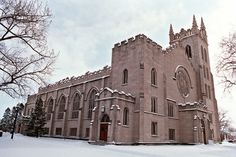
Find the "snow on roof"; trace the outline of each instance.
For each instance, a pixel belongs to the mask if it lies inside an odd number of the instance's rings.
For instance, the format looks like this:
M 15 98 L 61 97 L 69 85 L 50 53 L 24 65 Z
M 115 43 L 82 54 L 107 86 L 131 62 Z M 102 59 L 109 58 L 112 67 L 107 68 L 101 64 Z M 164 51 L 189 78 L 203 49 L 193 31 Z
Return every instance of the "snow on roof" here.
M 98 95 L 98 96 L 102 93 L 104 93 L 102 92 L 106 90 L 112 93 L 117 93 L 121 95 L 123 95 L 134 98 L 136 97 L 130 94 L 131 93 L 126 93 L 123 91 L 119 91 L 116 89 L 114 89 L 114 90 L 108 87 L 104 87 L 106 88 L 101 88 L 101 90 Z
M 178 104 L 179 106 L 183 106 L 190 105 L 190 106 L 197 105 L 203 105 L 204 108 L 207 107 L 205 104 L 204 105 L 202 101 L 197 102 L 195 101 L 193 102 L 179 103 Z

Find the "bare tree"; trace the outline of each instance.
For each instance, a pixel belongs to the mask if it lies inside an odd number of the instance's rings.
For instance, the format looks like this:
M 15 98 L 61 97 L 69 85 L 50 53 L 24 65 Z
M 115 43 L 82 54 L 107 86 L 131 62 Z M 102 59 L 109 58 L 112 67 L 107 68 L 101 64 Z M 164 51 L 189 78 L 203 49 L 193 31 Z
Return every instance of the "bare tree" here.
M 229 89 L 234 86 L 236 85 L 236 33 L 232 33 L 234 34 L 230 34 L 229 37 L 223 38 L 220 44 L 220 45 L 222 49 L 222 52 L 220 56 L 219 60 L 217 64 L 217 71 L 222 79 L 222 83 L 225 85 L 225 89 Z
M 227 115 L 227 111 L 221 109 L 219 112 L 219 118 L 220 128 L 221 132 L 223 132 L 228 128 L 230 127 L 231 122 L 228 116 Z
M 37 85 L 44 85 L 46 76 L 52 73 L 53 67 L 53 63 L 55 62 L 56 56 L 53 51 L 47 47 L 47 29 L 51 22 L 51 13 L 48 7 L 42 3 L 37 0 L 1 0 L 0 3 L 0 91 L 4 92 L 14 98 L 24 96 L 26 96 L 31 89 Z
M 226 111 L 222 109 L 220 109 L 219 112 L 219 120 L 220 126 L 221 140 L 224 140 L 229 133 L 229 129 L 231 128 L 231 121 L 227 114 L 227 111 Z

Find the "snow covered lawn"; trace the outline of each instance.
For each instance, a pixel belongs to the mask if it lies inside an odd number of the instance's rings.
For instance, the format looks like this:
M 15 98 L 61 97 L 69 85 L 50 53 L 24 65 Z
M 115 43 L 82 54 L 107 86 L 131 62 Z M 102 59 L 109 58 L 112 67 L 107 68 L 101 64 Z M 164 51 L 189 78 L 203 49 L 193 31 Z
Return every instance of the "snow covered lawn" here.
M 4 133 L 2 138 L 0 136 L 0 157 L 63 157 L 124 157 L 181 157 L 188 157 L 186 156 L 195 157 L 236 157 L 236 144 L 226 143 L 222 144 L 208 145 L 204 145 L 186 146 L 180 145 L 174 146 L 170 145 L 152 146 L 142 146 L 144 145 L 136 146 L 121 146 L 109 145 L 103 146 L 89 145 L 86 141 L 62 139 L 48 138 L 37 138 L 29 137 L 18 134 L 15 135 L 14 140 L 10 140 L 10 134 Z

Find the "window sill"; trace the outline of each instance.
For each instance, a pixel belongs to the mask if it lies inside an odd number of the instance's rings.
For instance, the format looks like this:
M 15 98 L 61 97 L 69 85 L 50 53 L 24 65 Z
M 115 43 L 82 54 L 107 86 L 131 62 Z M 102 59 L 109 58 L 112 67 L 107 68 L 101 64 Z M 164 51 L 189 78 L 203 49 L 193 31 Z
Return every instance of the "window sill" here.
M 151 84 L 152 87 L 157 88 L 158 88 L 158 86 L 153 84 Z
M 148 111 L 144 111 L 144 113 L 148 114 L 152 114 L 153 115 L 165 117 L 165 115 L 163 114 L 157 113 L 159 112 L 156 113 Z
M 151 135 L 151 137 L 160 137 L 157 135 Z
M 122 86 L 127 86 L 129 84 L 127 83 L 122 83 Z
M 178 120 L 180 119 L 176 117 L 172 117 L 168 116 L 169 119 Z
M 155 112 L 151 111 L 150 114 L 157 115 L 158 115 L 158 112 Z
M 129 128 L 129 126 L 127 125 L 122 125 L 122 127 Z

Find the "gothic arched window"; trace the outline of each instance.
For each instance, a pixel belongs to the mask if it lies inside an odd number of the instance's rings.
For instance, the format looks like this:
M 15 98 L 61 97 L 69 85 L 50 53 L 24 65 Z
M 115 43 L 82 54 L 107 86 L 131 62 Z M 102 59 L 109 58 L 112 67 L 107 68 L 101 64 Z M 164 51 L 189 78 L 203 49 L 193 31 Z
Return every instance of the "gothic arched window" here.
M 101 122 L 110 122 L 110 119 L 108 115 L 106 113 L 102 118 Z
M 65 96 L 62 96 L 59 102 L 58 116 L 57 118 L 59 119 L 63 119 L 64 115 L 65 106 L 66 100 Z
M 152 85 L 156 85 L 157 83 L 157 78 L 156 69 L 154 68 L 152 68 L 151 73 L 151 83 Z
M 189 57 L 187 58 L 192 58 L 191 46 L 187 45 L 185 49 L 186 55 Z
M 129 121 L 129 111 L 127 107 L 125 107 L 123 113 L 123 125 L 128 125 Z
M 48 113 L 52 113 L 53 109 L 53 99 L 52 98 L 48 101 L 47 112 Z
M 123 75 L 122 82 L 123 84 L 127 84 L 128 82 L 128 70 L 126 69 L 123 70 Z
M 52 98 L 48 101 L 47 110 L 47 120 L 50 120 L 51 118 L 51 114 L 53 111 L 53 99 Z
M 80 97 L 78 93 L 76 93 L 73 100 L 72 113 L 72 118 L 71 116 L 72 120 L 74 118 L 78 118 L 80 103 Z
M 92 90 L 90 94 L 89 99 L 88 114 L 88 118 L 91 119 L 92 117 L 92 111 L 95 106 L 95 96 L 97 92 L 95 91 L 97 90 Z

